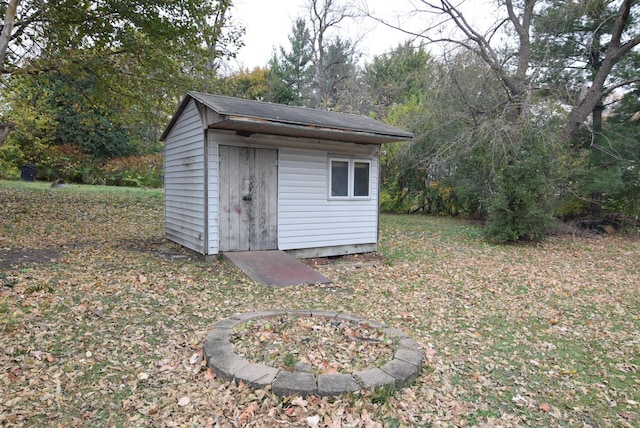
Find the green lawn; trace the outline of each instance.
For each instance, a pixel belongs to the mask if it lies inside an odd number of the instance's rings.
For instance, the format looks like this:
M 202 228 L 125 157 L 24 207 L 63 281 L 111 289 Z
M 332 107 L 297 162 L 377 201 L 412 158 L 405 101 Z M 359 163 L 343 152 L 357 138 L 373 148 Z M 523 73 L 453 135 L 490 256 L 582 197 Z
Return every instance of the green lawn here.
M 163 238 L 162 191 L 73 185 L 55 190 L 42 183 L 0 182 L 0 426 L 234 426 L 235 420 L 246 426 L 308 426 L 318 415 L 321 426 L 500 426 L 578 427 L 636 426 L 640 425 L 640 242 L 635 236 L 557 236 L 540 245 L 492 246 L 482 241 L 478 227 L 458 220 L 417 216 L 381 216 L 380 251 L 384 259 L 364 262 L 338 260 L 316 268 L 334 281 L 331 287 L 304 286 L 275 289 L 255 284 L 223 262 L 204 263 Z M 427 365 L 413 386 L 397 392 L 379 391 L 332 398 L 284 398 L 213 378 L 201 358 L 203 340 L 214 322 L 238 312 L 290 307 L 327 309 L 366 317 L 406 331 L 423 345 Z

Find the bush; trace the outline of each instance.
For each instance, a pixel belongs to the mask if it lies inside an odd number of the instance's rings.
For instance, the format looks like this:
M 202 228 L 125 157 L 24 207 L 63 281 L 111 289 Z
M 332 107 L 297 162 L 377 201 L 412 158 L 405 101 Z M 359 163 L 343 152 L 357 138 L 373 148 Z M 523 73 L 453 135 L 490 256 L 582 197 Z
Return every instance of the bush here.
M 100 169 L 102 179 L 106 185 L 158 188 L 163 186 L 163 154 L 156 154 L 152 155 L 134 156 L 112 159 L 106 162 Z
M 37 167 L 37 175 L 39 179 L 47 181 L 62 180 L 66 182 L 82 183 L 87 170 L 95 168 L 92 162 L 90 155 L 83 151 L 78 145 L 72 144 L 57 146 L 51 146 L 41 153 L 35 163 Z
M 21 174 L 19 169 L 11 163 L 4 160 L 0 159 L 0 179 L 4 179 L 13 180 L 19 179 Z
M 488 203 L 488 215 L 484 231 L 485 236 L 490 242 L 501 243 L 525 240 L 532 241 L 538 241 L 545 238 L 554 221 L 553 211 L 551 203 L 553 184 L 555 174 L 552 148 L 532 134 L 524 143 L 516 154 L 498 170 L 494 184 L 494 189 Z
M 0 148 L 0 178 L 5 179 L 11 179 L 11 180 L 20 178 L 20 172 L 19 165 L 24 164 L 24 157 L 19 147 L 16 145 L 6 141 Z
M 485 237 L 491 242 L 500 243 L 520 241 L 524 240 L 537 241 L 544 239 L 554 220 L 546 204 L 540 202 L 546 197 L 533 190 L 525 183 L 512 182 L 503 182 L 499 192 L 496 193 L 490 202 L 488 218 L 484 230 Z

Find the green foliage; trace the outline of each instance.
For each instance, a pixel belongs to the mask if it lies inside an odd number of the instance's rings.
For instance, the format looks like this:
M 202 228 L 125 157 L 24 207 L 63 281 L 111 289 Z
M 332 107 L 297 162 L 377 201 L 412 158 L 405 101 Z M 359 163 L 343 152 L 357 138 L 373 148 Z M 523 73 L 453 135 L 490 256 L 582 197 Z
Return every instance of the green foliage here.
M 242 70 L 229 76 L 225 77 L 218 82 L 219 86 L 216 92 L 221 95 L 224 95 L 253 100 L 270 101 L 271 97 L 269 83 L 269 70 L 265 68 L 256 68 L 251 71 Z
M 0 178 L 5 179 L 16 179 L 20 177 L 20 173 L 19 166 L 24 164 L 24 160 L 23 155 L 19 147 L 14 144 L 6 143 L 0 146 Z
M 390 122 L 412 131 L 416 136 L 411 143 L 394 147 L 383 153 L 382 177 L 383 191 L 381 195 L 382 209 L 391 212 L 419 212 L 438 215 L 457 215 L 486 221 L 484 235 L 486 239 L 495 242 L 543 239 L 554 222 L 554 197 L 564 189 L 566 166 L 572 163 L 573 155 L 568 147 L 560 144 L 558 114 L 541 99 L 537 105 L 525 106 L 527 120 L 517 120 L 504 109 L 509 103 L 508 95 L 490 68 L 476 57 L 464 53 L 448 57 L 447 62 L 429 67 L 431 84 L 423 86 L 422 93 L 402 98 L 402 102 L 388 109 L 387 117 Z
M 544 177 L 538 173 L 532 173 L 526 161 L 520 165 L 508 167 L 501 173 L 497 181 L 497 190 L 489 201 L 488 216 L 484 231 L 485 236 L 489 241 L 497 243 L 512 242 L 524 240 L 531 241 L 540 241 L 546 236 L 553 221 L 553 217 L 549 208 L 548 203 L 544 203 L 546 198 Z
M 539 241 L 545 237 L 554 221 L 552 197 L 555 186 L 555 180 L 559 175 L 559 165 L 557 161 L 559 145 L 551 137 L 540 130 L 524 127 L 520 142 L 512 146 L 512 152 L 504 158 L 504 163 L 498 166 L 493 189 L 488 202 L 488 214 L 484 234 L 487 239 L 497 243 L 521 241 Z
M 615 125 L 608 127 L 600 137 L 591 143 L 589 149 L 584 149 L 587 155 L 582 166 L 572 170 L 572 191 L 585 205 L 585 212 L 592 217 L 600 217 L 608 215 L 619 214 L 633 219 L 640 214 L 640 152 L 638 152 L 640 132 L 637 126 L 627 126 Z
M 61 180 L 65 182 L 81 183 L 85 182 L 84 175 L 90 171 L 93 167 L 91 158 L 80 146 L 72 144 L 67 144 L 63 145 L 49 147 L 40 154 L 36 163 L 38 178 L 47 181 Z
M 314 108 L 333 109 L 339 104 L 341 97 L 346 85 L 356 73 L 356 59 L 355 48 L 351 42 L 337 36 L 326 46 L 323 58 L 324 64 L 320 65 L 323 69 L 322 74 L 322 81 L 317 81 L 318 74 L 316 72 L 316 80 L 314 83 L 314 93 L 316 97 Z M 317 98 L 319 94 L 323 94 L 324 99 Z
M 569 193 L 563 196 L 558 202 L 555 210 L 555 214 L 559 219 L 566 220 L 585 216 L 589 210 L 589 205 L 587 200 L 579 197 L 573 193 Z
M 463 215 L 480 219 L 486 215 L 486 202 L 491 190 L 495 159 L 503 154 L 501 129 L 505 124 L 499 120 L 495 107 L 503 102 L 504 94 L 500 93 L 500 85 L 487 67 L 470 55 L 458 55 L 447 64 L 425 63 L 423 73 L 431 76 L 429 85 L 424 85 L 422 92 L 405 98 L 403 102 L 389 109 L 387 118 L 390 122 L 413 132 L 415 136 L 414 140 L 395 153 L 391 159 L 383 159 L 383 187 L 392 193 L 396 193 L 394 200 L 414 211 L 432 214 Z M 479 94 L 475 98 L 468 94 Z
M 155 188 L 163 187 L 163 155 L 159 153 L 133 156 L 102 160 L 95 160 L 79 146 L 71 144 L 58 146 L 40 147 L 38 151 L 31 151 L 31 155 L 38 160 L 36 164 L 37 179 L 50 182 L 60 180 L 66 183 L 103 184 L 110 185 Z M 19 148 L 11 144 L 5 144 L 0 149 L 0 178 L 9 179 L 17 179 L 21 176 L 19 167 L 24 163 Z
M 100 169 L 103 184 L 109 185 L 141 187 L 157 188 L 163 186 L 163 158 L 161 154 L 154 155 L 134 156 L 114 159 L 110 160 L 104 165 Z
M 398 46 L 388 54 L 376 56 L 370 64 L 366 64 L 363 71 L 364 81 L 369 91 L 369 97 L 372 109 L 379 117 L 386 118 L 387 114 L 392 114 L 388 110 L 404 104 L 412 104 L 415 98 L 425 93 L 427 89 L 432 83 L 433 73 L 429 70 L 435 62 L 422 46 L 414 47 L 409 41 Z
M 40 132 L 51 132 L 50 138 L 54 145 L 76 145 L 96 159 L 126 155 L 130 150 L 124 125 L 115 121 L 120 117 L 120 111 L 108 104 L 101 106 L 102 88 L 94 74 L 81 69 L 65 73 L 54 71 L 38 74 L 35 78 L 29 75 L 23 77 L 13 96 L 14 101 L 17 97 L 22 98 L 21 102 L 40 105 L 52 118 L 52 128 L 47 128 Z M 43 94 L 30 90 L 34 87 L 46 89 Z M 14 110 L 14 114 L 19 115 L 19 110 Z
M 274 53 L 269 63 L 270 101 L 284 104 L 325 109 L 337 109 L 346 110 L 350 108 L 351 94 L 346 93 L 354 89 L 354 82 L 357 72 L 357 54 L 355 45 L 349 40 L 336 35 L 330 34 L 340 21 L 347 16 L 347 11 L 334 8 L 337 4 L 330 2 L 317 2 L 317 9 L 309 22 L 303 18 L 297 18 L 288 37 L 290 50 L 280 46 L 278 51 Z
M 5 179 L 18 179 L 20 176 L 20 172 L 16 166 L 12 163 L 0 159 L 0 178 Z
M 270 87 L 270 98 L 273 102 L 298 106 L 307 105 L 311 95 L 311 84 L 314 73 L 313 64 L 312 43 L 310 34 L 304 19 L 298 18 L 295 22 L 291 33 L 288 38 L 291 50 L 280 47 L 279 54 L 275 52 L 269 63 Z
M 212 80 L 220 57 L 233 56 L 243 29 L 230 24 L 230 0 L 181 1 L 159 0 L 117 0 L 108 2 L 64 0 L 52 2 L 25 0 L 20 5 L 3 70 L 3 101 L 2 120 L 17 125 L 5 144 L 18 148 L 19 157 L 0 152 L 3 175 L 12 176 L 23 161 L 38 164 L 38 174 L 42 179 L 61 178 L 67 181 L 98 182 L 102 180 L 100 167 L 105 160 L 126 156 L 157 153 L 162 147 L 157 140 L 179 98 L 186 90 L 206 88 Z M 146 172 L 139 178 L 124 174 L 120 181 L 147 183 Z M 157 177 L 149 180 L 157 185 Z
M 23 0 L 18 11 L 13 37 L 5 67 L 14 71 L 22 65 L 20 61 L 36 57 L 45 58 L 57 53 L 89 50 L 112 55 L 114 60 L 123 54 L 136 55 L 139 64 L 153 59 L 160 68 L 167 58 L 178 61 L 180 66 L 196 66 L 195 58 L 207 61 L 225 55 L 231 55 L 242 30 L 230 25 L 228 11 L 231 6 L 231 0 L 187 0 L 178 2 L 171 0 L 113 0 L 106 2 L 90 0 L 62 0 L 43 2 L 36 0 Z M 32 49 L 35 44 L 40 49 Z M 165 55 L 157 55 L 162 51 Z
M 284 365 L 287 369 L 292 371 L 294 368 L 296 363 L 296 359 L 295 355 L 289 353 L 285 355 L 284 360 Z

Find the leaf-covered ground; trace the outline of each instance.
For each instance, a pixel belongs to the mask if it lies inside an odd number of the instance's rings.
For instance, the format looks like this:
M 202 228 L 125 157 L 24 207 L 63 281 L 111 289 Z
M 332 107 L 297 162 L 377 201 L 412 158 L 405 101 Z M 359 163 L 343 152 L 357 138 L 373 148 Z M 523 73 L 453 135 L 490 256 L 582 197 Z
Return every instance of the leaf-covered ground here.
M 640 243 L 637 238 L 620 236 L 558 236 L 541 245 L 493 246 L 483 242 L 476 227 L 454 220 L 407 216 L 383 216 L 381 220 L 381 260 L 339 259 L 315 268 L 335 282 L 330 287 L 302 286 L 275 289 L 257 285 L 223 262 L 203 263 L 163 238 L 162 194 L 156 191 L 113 191 L 105 188 L 57 189 L 0 182 L 0 426 L 329 426 L 334 427 L 453 426 L 628 427 L 640 425 Z M 392 393 L 383 391 L 326 398 L 276 397 L 268 391 L 257 391 L 217 379 L 202 362 L 202 343 L 212 324 L 235 313 L 287 307 L 328 309 L 365 317 L 406 331 L 425 347 L 426 367 L 412 387 Z
M 393 359 L 398 347 L 397 341 L 390 337 L 386 337 L 382 328 L 373 326 L 367 322 L 344 320 L 333 320 L 321 317 L 305 317 L 285 315 L 278 317 L 262 318 L 239 324 L 230 339 L 236 353 L 251 362 L 263 364 L 283 370 L 305 372 L 316 374 L 350 373 L 382 366 Z

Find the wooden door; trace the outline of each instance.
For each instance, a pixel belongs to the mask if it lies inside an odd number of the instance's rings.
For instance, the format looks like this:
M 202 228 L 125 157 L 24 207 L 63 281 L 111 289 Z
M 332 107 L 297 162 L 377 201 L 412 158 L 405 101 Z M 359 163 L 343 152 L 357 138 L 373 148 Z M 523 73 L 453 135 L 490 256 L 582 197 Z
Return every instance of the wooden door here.
M 219 188 L 220 192 L 220 251 L 256 251 L 277 249 L 277 150 L 229 146 L 219 146 L 220 174 Z

